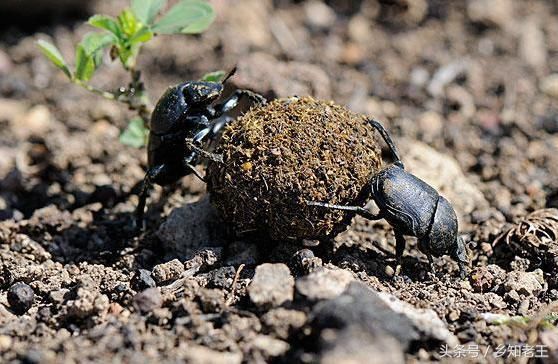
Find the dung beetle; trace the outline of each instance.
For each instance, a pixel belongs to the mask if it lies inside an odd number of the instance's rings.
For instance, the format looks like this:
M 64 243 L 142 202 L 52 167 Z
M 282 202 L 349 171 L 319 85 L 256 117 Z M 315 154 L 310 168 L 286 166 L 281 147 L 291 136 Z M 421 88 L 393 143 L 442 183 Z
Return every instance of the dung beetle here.
M 143 219 L 146 202 L 149 192 L 153 184 L 166 186 L 193 172 L 201 181 L 205 181 L 195 168 L 201 157 L 219 157 L 205 151 L 201 147 L 205 144 L 211 143 L 223 128 L 232 118 L 224 114 L 237 106 L 241 97 L 245 96 L 259 104 L 266 104 L 266 98 L 249 90 L 239 89 L 233 92 L 231 96 L 219 103 L 213 104 L 221 95 L 224 89 L 224 83 L 236 72 L 235 67 L 219 82 L 195 81 L 188 81 L 169 88 L 160 98 L 151 116 L 147 149 L 148 161 L 148 167 L 139 196 L 139 200 L 135 215 L 135 227 L 141 229 L 143 225 Z
M 350 211 L 371 220 L 385 219 L 394 229 L 396 244 L 396 257 L 399 271 L 401 259 L 406 245 L 404 235 L 417 237 L 418 241 L 418 248 L 427 255 L 430 264 L 433 269 L 432 256 L 440 256 L 446 254 L 453 258 L 458 264 L 461 278 L 465 278 L 468 260 L 464 243 L 462 239 L 458 234 L 458 224 L 456 214 L 450 203 L 431 186 L 405 170 L 394 143 L 385 128 L 375 119 L 366 120 L 379 132 L 389 148 L 394 160 L 393 164 L 372 176 L 367 188 L 369 193 L 379 209 L 379 214 L 374 214 L 360 206 L 344 206 L 312 201 L 308 201 L 307 205 Z

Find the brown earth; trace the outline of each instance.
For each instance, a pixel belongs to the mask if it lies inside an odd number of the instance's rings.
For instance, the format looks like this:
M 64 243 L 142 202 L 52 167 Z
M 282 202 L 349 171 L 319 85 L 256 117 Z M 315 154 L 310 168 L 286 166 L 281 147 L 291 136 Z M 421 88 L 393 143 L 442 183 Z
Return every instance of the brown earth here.
M 68 59 L 72 59 L 73 45 L 90 29 L 77 19 L 59 18 L 48 24 L 4 24 L 0 39 L 0 362 L 196 362 L 364 362 L 376 357 L 379 362 L 423 362 L 441 360 L 440 347 L 478 347 L 481 354 L 460 361 L 514 362 L 513 345 L 545 345 L 554 361 L 558 354 L 558 337 L 554 301 L 558 299 L 556 210 L 538 210 L 558 207 L 558 10 L 555 1 L 423 0 L 306 2 L 246 0 L 214 0 L 218 20 L 200 37 L 160 37 L 147 46 L 140 63 L 153 100 L 169 85 L 238 64 L 234 85 L 259 92 L 270 98 L 309 95 L 334 101 L 356 112 L 377 117 L 391 131 L 410 171 L 435 186 L 456 208 L 472 259 L 468 280 L 459 281 L 456 264 L 448 257 L 436 259 L 434 274 L 410 237 L 400 276 L 393 276 L 394 242 L 392 229 L 384 221 L 370 222 L 355 217 L 351 227 L 336 238 L 336 250 L 317 257 L 297 242 L 277 243 L 231 239 L 206 202 L 204 185 L 190 175 L 168 191 L 154 190 L 146 231 L 137 237 L 129 225 L 146 162 L 145 151 L 122 146 L 117 137 L 132 114 L 123 108 L 71 85 L 37 52 L 36 39 L 53 39 Z M 30 285 L 35 295 L 32 307 L 22 316 L 8 301 L 8 288 L 18 281 Z M 104 67 L 94 84 L 107 89 L 126 85 L 126 76 L 115 64 Z M 97 2 L 93 11 L 115 15 L 127 1 Z M 511 345 L 503 357 L 496 358 L 500 345 Z

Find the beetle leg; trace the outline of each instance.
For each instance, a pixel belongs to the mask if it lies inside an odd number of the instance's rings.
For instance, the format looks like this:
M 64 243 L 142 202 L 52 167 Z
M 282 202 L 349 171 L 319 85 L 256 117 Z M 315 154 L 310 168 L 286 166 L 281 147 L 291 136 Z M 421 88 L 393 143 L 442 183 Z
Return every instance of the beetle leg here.
M 404 166 L 401 160 L 397 149 L 391 137 L 387 131 L 380 122 L 374 119 L 367 119 L 371 126 L 375 128 L 381 135 L 385 142 L 389 147 L 391 152 L 394 159 L 394 163 L 404 169 Z
M 222 163 L 223 161 L 221 155 L 209 152 L 200 147 L 201 144 L 207 137 L 211 132 L 211 128 L 207 127 L 198 132 L 192 139 L 186 139 L 187 146 L 194 152 L 188 157 L 190 161 L 186 163 L 191 163 L 196 156 L 196 152 L 204 157 L 213 161 Z
M 188 171 L 192 173 L 203 182 L 206 183 L 206 180 L 204 176 L 202 176 L 194 166 L 193 163 L 197 156 L 196 152 L 191 152 L 188 156 L 184 157 L 183 162 L 183 168 Z
M 467 254 L 464 242 L 459 235 L 456 239 L 455 249 L 451 252 L 450 256 L 458 263 L 460 274 L 461 279 L 465 279 L 467 271 L 466 270 L 466 266 L 468 262 Z
M 142 230 L 144 226 L 144 212 L 147 198 L 150 190 L 154 182 L 152 182 L 166 170 L 166 165 L 162 164 L 154 167 L 148 170 L 144 178 L 141 191 L 140 191 L 138 204 L 135 211 L 135 229 Z
M 308 201 L 305 203 L 309 206 L 316 206 L 321 207 L 338 210 L 348 211 L 353 212 L 370 220 L 378 220 L 383 218 L 382 213 L 377 214 L 373 214 L 365 208 L 358 206 L 345 206 L 326 203 L 313 201 Z
M 218 117 L 231 110 L 237 106 L 241 96 L 245 96 L 258 105 L 264 105 L 268 102 L 263 96 L 251 91 L 243 89 L 237 90 L 230 96 L 222 102 L 214 106 L 215 113 L 215 117 Z

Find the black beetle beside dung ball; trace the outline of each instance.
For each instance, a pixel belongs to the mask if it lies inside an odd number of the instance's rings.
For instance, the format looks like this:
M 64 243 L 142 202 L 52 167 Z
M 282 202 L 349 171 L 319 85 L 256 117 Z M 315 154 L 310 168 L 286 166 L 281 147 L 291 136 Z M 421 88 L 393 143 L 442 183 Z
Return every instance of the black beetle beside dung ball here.
M 344 211 L 312 208 L 305 201 L 320 201 L 341 205 L 363 205 L 367 197 L 363 194 L 371 176 L 380 171 L 381 161 L 379 144 L 374 132 L 364 117 L 336 104 L 307 97 L 292 97 L 273 101 L 264 106 L 254 108 L 229 124 L 224 132 L 216 152 L 223 155 L 223 163 L 210 161 L 207 171 L 208 188 L 213 203 L 237 234 L 248 233 L 264 233 L 274 240 L 297 239 L 327 239 L 345 229 L 353 215 Z

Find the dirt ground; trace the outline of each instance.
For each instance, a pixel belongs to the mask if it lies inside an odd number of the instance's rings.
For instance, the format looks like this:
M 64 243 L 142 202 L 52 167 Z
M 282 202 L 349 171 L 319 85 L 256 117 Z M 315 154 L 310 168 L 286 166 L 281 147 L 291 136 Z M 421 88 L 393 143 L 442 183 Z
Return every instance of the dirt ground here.
M 73 58 L 73 46 L 89 29 L 80 18 L 60 18 L 44 23 L 20 18 L 2 27 L 0 39 L 0 361 L 32 363 L 78 362 L 325 363 L 462 361 L 467 362 L 558 362 L 557 310 L 558 286 L 558 135 L 558 5 L 555 1 L 471 0 L 294 1 L 280 0 L 211 0 L 219 17 L 201 37 L 158 37 L 146 47 L 139 63 L 154 101 L 169 86 L 214 70 L 239 66 L 232 84 L 262 93 L 268 98 L 307 95 L 333 100 L 357 112 L 375 116 L 392 132 L 409 170 L 435 187 L 454 204 L 472 261 L 467 280 L 459 280 L 457 264 L 448 257 L 435 258 L 435 273 L 410 237 L 400 276 L 394 274 L 394 240 L 392 228 L 384 221 L 370 222 L 358 217 L 336 239 L 335 250 L 316 257 L 305 242 L 252 241 L 232 238 L 209 204 L 203 184 L 190 175 L 168 191 L 156 188 L 152 195 L 145 232 L 136 237 L 130 224 L 146 162 L 145 150 L 122 146 L 117 138 L 132 114 L 123 107 L 73 86 L 37 52 L 36 39 L 54 40 L 68 60 Z M 8 289 L 20 281 L 29 285 L 35 294 L 31 308 L 23 314 L 8 302 Z M 115 64 L 106 65 L 93 83 L 106 90 L 127 84 L 127 77 Z M 116 15 L 128 2 L 118 1 L 92 3 L 92 12 Z

